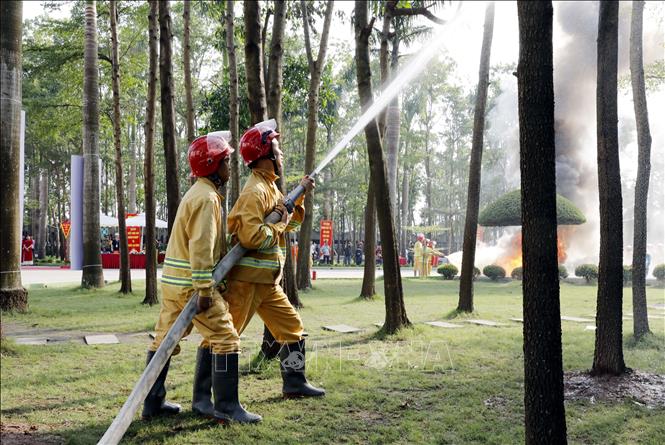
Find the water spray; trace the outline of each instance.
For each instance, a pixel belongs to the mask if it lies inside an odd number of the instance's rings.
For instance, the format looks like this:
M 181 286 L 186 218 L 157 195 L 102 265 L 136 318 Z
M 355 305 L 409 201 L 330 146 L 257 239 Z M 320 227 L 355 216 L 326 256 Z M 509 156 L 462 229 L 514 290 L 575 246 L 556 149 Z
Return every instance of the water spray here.
M 118 414 L 98 443 L 105 445 L 114 445 L 120 442 L 140 405 L 144 400 L 196 314 L 199 293 L 195 291 L 162 341 L 151 361 L 147 365 L 138 381 Z M 353 138 L 395 98 L 408 83 L 421 73 L 437 52 L 444 40 L 443 35 L 447 29 L 443 27 L 436 35 L 421 47 L 417 54 L 383 90 L 380 95 L 330 151 L 309 176 L 314 178 L 346 147 Z M 238 243 L 220 261 L 213 270 L 213 280 L 217 286 L 233 267 L 248 251 Z M 296 201 L 305 193 L 305 187 L 299 185 L 285 197 L 284 203 L 290 213 L 294 211 Z M 265 218 L 264 222 L 270 224 L 278 223 L 283 216 L 278 212 L 274 211 Z M 448 23 L 452 23 L 459 16 L 459 5 Z

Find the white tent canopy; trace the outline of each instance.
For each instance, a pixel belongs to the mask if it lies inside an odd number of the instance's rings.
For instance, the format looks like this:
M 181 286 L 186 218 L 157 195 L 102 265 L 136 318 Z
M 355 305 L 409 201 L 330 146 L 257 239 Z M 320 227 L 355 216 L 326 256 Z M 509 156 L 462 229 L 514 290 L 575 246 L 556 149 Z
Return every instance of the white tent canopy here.
M 129 227 L 133 226 L 146 227 L 146 221 L 145 214 L 141 213 L 133 217 L 126 218 L 126 225 Z M 167 222 L 156 218 L 155 221 L 155 228 L 167 228 L 168 226 Z
M 104 214 L 100 212 L 100 226 L 103 227 L 118 227 L 118 219 Z

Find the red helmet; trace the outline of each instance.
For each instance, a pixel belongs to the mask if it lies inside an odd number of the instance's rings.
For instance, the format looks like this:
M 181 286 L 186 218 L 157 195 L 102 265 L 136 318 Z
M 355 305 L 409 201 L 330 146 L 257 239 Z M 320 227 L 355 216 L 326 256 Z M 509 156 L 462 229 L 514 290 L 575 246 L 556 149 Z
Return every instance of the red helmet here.
M 230 138 L 230 132 L 224 131 L 218 131 L 196 138 L 190 145 L 188 151 L 188 158 L 192 174 L 192 176 L 199 177 L 205 177 L 214 173 L 219 168 L 219 162 L 228 157 L 234 151 L 227 142 L 227 138 Z
M 417 236 L 417 240 L 422 241 L 425 239 L 425 235 L 422 233 L 418 233 Z
M 276 131 L 276 122 L 273 118 L 269 120 L 261 122 L 246 131 L 242 136 L 239 143 L 239 151 L 243 159 L 245 166 L 249 166 L 253 162 L 272 154 L 272 141 L 280 136 Z

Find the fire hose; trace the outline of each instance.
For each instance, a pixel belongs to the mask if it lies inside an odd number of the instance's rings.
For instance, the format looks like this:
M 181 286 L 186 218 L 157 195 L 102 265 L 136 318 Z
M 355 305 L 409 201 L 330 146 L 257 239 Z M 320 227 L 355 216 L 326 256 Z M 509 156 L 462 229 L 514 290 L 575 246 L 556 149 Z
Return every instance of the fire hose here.
M 119 443 L 132 421 L 134 416 L 140 405 L 145 399 L 187 328 L 192 321 L 197 311 L 198 293 L 195 291 L 162 341 L 151 361 L 147 365 L 126 401 L 108 429 L 97 444 L 104 445 L 114 445 Z M 220 283 L 235 264 L 249 251 L 237 243 L 215 266 L 213 272 L 213 280 L 216 286 Z M 305 193 L 305 188 L 299 184 L 285 199 L 284 204 L 290 214 L 294 211 L 296 200 Z M 270 224 L 278 223 L 283 216 L 278 212 L 274 210 L 265 218 L 264 222 Z M 309 176 L 313 178 L 314 174 Z

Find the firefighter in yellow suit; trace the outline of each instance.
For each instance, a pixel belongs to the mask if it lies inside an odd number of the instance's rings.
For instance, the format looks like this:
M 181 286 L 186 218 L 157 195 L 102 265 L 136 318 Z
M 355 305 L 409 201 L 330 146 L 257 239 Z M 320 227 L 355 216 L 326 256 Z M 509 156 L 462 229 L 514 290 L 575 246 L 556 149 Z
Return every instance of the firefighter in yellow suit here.
M 228 230 L 235 242 L 250 250 L 231 270 L 227 276 L 227 289 L 223 296 L 228 303 L 237 332 L 242 333 L 255 313 L 259 315 L 278 343 L 282 345 L 279 356 L 283 383 L 282 392 L 285 397 L 307 397 L 324 395 L 325 391 L 310 385 L 305 376 L 305 345 L 302 321 L 279 284 L 282 275 L 285 258 L 285 232 L 296 230 L 304 219 L 303 196 L 297 201 L 292 216 L 286 209 L 283 196 L 275 183 L 282 168 L 282 152 L 279 145 L 275 121 L 269 120 L 258 124 L 246 131 L 240 139 L 239 150 L 245 165 L 251 169 L 251 173 L 237 201 L 228 216 Z M 275 210 L 282 214 L 282 220 L 275 224 L 264 223 L 265 217 Z M 306 176 L 300 183 L 307 192 L 314 188 L 314 180 Z M 237 354 L 234 361 L 226 360 L 226 366 L 237 366 Z
M 427 243 L 426 248 L 423 249 L 425 260 L 424 258 L 426 271 L 425 276 L 428 277 L 430 276 L 433 264 L 433 256 L 440 257 L 444 256 L 444 254 L 436 249 L 436 241 L 428 240 Z
M 423 244 L 425 238 L 423 233 L 418 233 L 416 241 L 413 248 L 414 252 L 413 258 L 414 264 L 414 277 L 423 276 L 423 248 L 424 248 Z
M 229 179 L 229 157 L 233 150 L 227 143 L 228 132 L 216 132 L 195 139 L 189 147 L 188 158 L 193 177 L 198 178 L 181 200 L 172 228 L 162 274 L 162 298 L 159 318 L 155 328 L 156 336 L 148 351 L 147 362 L 151 360 L 166 334 L 195 290 L 199 292 L 198 313 L 192 321 L 203 338 L 197 354 L 197 363 L 194 382 L 193 410 L 201 415 L 212 416 L 214 411 L 211 400 L 212 370 L 211 352 L 220 354 L 237 351 L 239 347 L 239 338 L 226 303 L 214 285 L 212 277 L 213 267 L 226 251 L 226 237 L 221 210 L 222 196 L 219 190 Z M 169 366 L 168 361 L 144 402 L 143 418 L 147 419 L 164 414 L 177 414 L 181 406 L 166 401 L 165 381 Z M 177 346 L 173 355 L 180 353 Z M 191 324 L 184 335 L 191 331 Z

